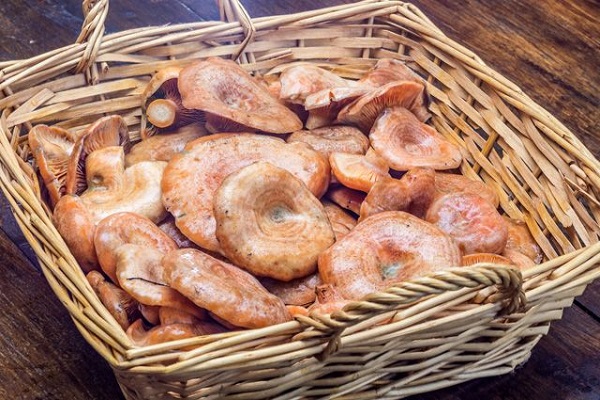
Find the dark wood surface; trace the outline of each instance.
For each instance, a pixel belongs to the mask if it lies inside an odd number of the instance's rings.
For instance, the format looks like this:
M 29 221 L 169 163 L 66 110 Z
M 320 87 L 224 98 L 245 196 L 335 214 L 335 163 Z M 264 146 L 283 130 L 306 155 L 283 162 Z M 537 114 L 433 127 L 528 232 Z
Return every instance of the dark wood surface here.
M 559 2 L 553 0 L 455 1 L 422 0 L 413 2 L 443 31 L 478 54 L 484 61 L 523 88 L 525 92 L 569 127 L 598 158 L 600 154 L 600 25 L 600 4 L 594 0 L 575 0 Z M 80 336 L 65 310 L 35 266 L 35 259 L 22 238 L 2 197 L 0 247 L 0 309 L 0 399 L 118 399 L 122 397 L 109 367 Z M 473 381 L 419 397 L 425 399 L 600 399 L 600 282 L 595 282 L 565 313 L 563 318 L 553 324 L 549 335 L 540 340 L 528 362 L 511 374 Z M 0 61 L 30 57 L 72 43 L 77 37 L 82 20 L 80 2 L 73 0 L 1 0 L 0 5 Z M 214 19 L 219 18 L 214 3 L 208 0 L 113 0 L 106 25 L 109 32 L 151 25 Z M 281 14 L 352 2 L 337 0 L 243 0 L 251 16 Z

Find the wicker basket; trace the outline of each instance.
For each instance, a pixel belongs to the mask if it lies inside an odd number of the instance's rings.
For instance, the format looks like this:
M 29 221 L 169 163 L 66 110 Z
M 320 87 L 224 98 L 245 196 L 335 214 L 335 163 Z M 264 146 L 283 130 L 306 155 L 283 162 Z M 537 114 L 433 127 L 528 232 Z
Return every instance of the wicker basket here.
M 600 276 L 598 239 L 600 164 L 575 136 L 513 84 L 485 65 L 476 55 L 449 39 L 414 6 L 397 1 L 368 1 L 293 15 L 250 19 L 236 0 L 220 2 L 222 14 L 233 22 L 206 22 L 137 29 L 104 36 L 104 23 L 108 10 L 108 0 L 84 0 L 85 24 L 77 43 L 30 59 L 1 63 L 0 182 L 22 230 L 37 255 L 48 282 L 71 315 L 82 336 L 109 362 L 127 399 L 190 398 L 277 399 L 316 398 L 399 398 L 445 387 L 476 378 L 507 373 L 526 360 L 535 344 L 589 282 Z M 275 74 L 294 62 L 312 62 L 354 79 L 383 57 L 401 59 L 427 79 L 434 125 L 444 136 L 464 149 L 463 175 L 491 184 L 500 196 L 503 213 L 525 221 L 548 260 L 523 274 L 504 266 L 483 263 L 468 269 L 457 269 L 409 283 L 402 284 L 353 303 L 329 317 L 308 317 L 266 328 L 190 339 L 136 348 L 95 296 L 76 262 L 52 224 L 47 208 L 42 204 L 25 137 L 34 123 L 58 124 L 78 132 L 102 115 L 118 113 L 125 117 L 133 140 L 138 139 L 142 120 L 140 106 L 142 89 L 156 69 L 209 56 L 237 58 L 247 70 L 260 74 Z

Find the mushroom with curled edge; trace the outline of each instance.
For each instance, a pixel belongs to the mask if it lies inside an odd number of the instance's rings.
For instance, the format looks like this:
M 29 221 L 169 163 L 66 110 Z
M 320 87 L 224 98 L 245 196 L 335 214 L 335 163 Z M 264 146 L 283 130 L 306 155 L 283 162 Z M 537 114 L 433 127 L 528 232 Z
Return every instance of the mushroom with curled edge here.
M 168 134 L 163 134 L 152 136 L 133 145 L 130 151 L 125 156 L 125 165 L 128 167 L 139 162 L 146 161 L 163 161 L 167 162 L 176 154 L 182 151 L 187 143 L 207 134 L 206 130 L 199 124 L 191 124 L 180 128 L 173 132 Z
M 102 219 L 119 212 L 134 212 L 145 216 L 155 222 L 163 220 L 167 213 L 162 204 L 160 184 L 166 162 L 142 162 L 125 169 L 123 148 L 119 146 L 103 148 L 92 153 L 87 159 L 88 187 L 81 196 L 65 195 L 58 202 L 53 213 L 54 224 L 84 271 L 99 268 L 94 245 L 94 234 L 96 226 Z
M 219 318 L 237 327 L 252 328 L 259 328 L 289 321 L 292 317 L 281 299 L 267 291 L 255 277 L 240 268 L 212 257 L 198 250 L 192 249 L 181 249 L 170 252 L 163 258 L 162 263 L 165 269 L 165 278 L 169 286 L 174 288 L 195 303 L 199 307 L 207 310 Z
M 423 85 L 419 83 L 408 81 L 401 81 L 399 82 L 392 82 L 370 91 L 364 95 L 358 98 L 343 108 L 339 113 L 337 119 L 337 123 L 357 126 L 363 133 L 368 134 L 379 116 L 385 109 L 395 107 L 401 107 L 411 110 L 418 98 L 422 96 L 425 89 Z
M 296 131 L 302 128 L 303 124 L 296 114 L 282 104 L 236 62 L 219 58 L 211 57 L 184 68 L 179 74 L 178 87 L 182 97 L 183 106 L 189 109 L 201 110 L 206 113 L 207 129 L 212 132 L 242 132 L 259 131 L 277 134 L 284 134 Z
M 43 125 L 36 125 L 29 131 L 28 138 L 28 143 L 49 196 L 51 206 L 54 207 L 58 201 L 66 192 L 66 184 L 68 163 L 77 139 L 77 135 L 59 127 Z
M 177 323 L 166 325 L 157 325 L 148 330 L 144 328 L 143 322 L 140 318 L 132 324 L 126 331 L 128 336 L 136 346 L 147 346 L 199 336 L 222 333 L 226 330 L 217 324 L 206 321 L 201 321 L 193 324 L 181 323 Z M 184 350 L 190 350 L 195 346 L 189 346 L 181 349 Z
M 415 168 L 410 170 L 399 179 L 389 178 L 382 178 L 375 183 L 367 195 L 360 208 L 360 220 L 383 211 L 405 211 L 422 219 L 435 198 L 435 170 L 428 168 Z
M 332 227 L 335 236 L 335 240 L 337 241 L 349 233 L 357 224 L 357 220 L 338 205 L 332 202 L 325 200 L 321 200 L 324 208 Z
M 200 138 L 188 144 L 183 152 L 175 156 L 168 164 L 162 182 L 163 202 L 167 209 L 175 218 L 177 226 L 185 236 L 204 249 L 216 252 L 222 251 L 215 234 L 216 226 L 213 208 L 214 193 L 229 174 L 257 161 L 265 161 L 287 170 L 302 181 L 315 196 L 319 197 L 326 191 L 330 178 L 329 165 L 323 157 L 307 145 L 300 143 L 287 144 L 281 138 L 252 134 L 217 134 Z
M 476 194 L 487 200 L 494 208 L 498 208 L 500 202 L 499 197 L 495 190 L 487 184 L 483 182 L 471 179 L 461 174 L 455 174 L 436 171 L 435 178 L 436 197 L 449 193 L 462 192 Z
M 78 195 L 85 191 L 87 187 L 87 182 L 86 161 L 88 156 L 95 151 L 107 147 L 118 146 L 122 146 L 125 153 L 129 151 L 130 143 L 127 125 L 122 117 L 118 115 L 113 115 L 101 118 L 91 125 L 77 141 L 70 157 L 67 173 L 66 184 L 66 193 Z
M 372 216 L 360 222 L 351 232 L 320 255 L 318 263 L 319 272 L 324 283 L 333 285 L 343 298 L 351 300 L 359 299 L 371 293 L 383 290 L 395 283 L 417 278 L 446 268 L 460 265 L 461 259 L 460 250 L 452 238 L 434 225 L 405 212 L 399 211 L 386 211 Z
M 331 153 L 337 152 L 342 153 L 365 155 L 369 147 L 369 140 L 361 131 L 354 127 L 341 125 L 330 126 L 309 130 L 301 130 L 293 133 L 285 140 L 289 143 L 302 142 L 307 144 L 328 159 Z
M 404 107 L 394 107 L 383 110 L 376 120 L 370 132 L 371 145 L 386 161 L 393 170 L 404 171 L 417 167 L 427 167 L 439 170 L 447 170 L 459 167 L 463 158 L 459 147 L 448 141 L 432 127 L 419 121 L 414 114 Z
M 291 305 L 302 306 L 310 304 L 315 301 L 315 287 L 321 283 L 319 274 L 316 272 L 305 277 L 292 280 L 288 282 L 285 282 L 269 278 L 262 278 L 258 281 L 271 293 L 282 299 L 286 305 Z
M 424 219 L 435 225 L 454 239 L 464 255 L 475 253 L 494 253 L 499 254 L 503 252 L 507 243 L 508 233 L 507 223 L 497 210 L 482 197 L 474 194 L 464 193 L 450 193 L 435 199 L 429 208 Z
M 177 67 L 167 67 L 157 72 L 151 79 L 147 85 L 142 95 L 142 111 L 151 125 L 146 127 L 141 130 L 141 136 L 143 141 L 160 132 L 168 132 L 196 122 L 204 122 L 204 116 L 201 111 L 189 109 L 183 106 L 181 97 L 178 87 L 178 79 L 181 68 Z
M 259 277 L 268 277 L 287 282 L 291 280 L 304 277 L 316 271 L 318 255 L 334 242 L 334 234 L 322 204 L 299 179 L 286 170 L 275 166 L 267 162 L 257 162 L 232 173 L 226 177 L 216 192 L 214 199 L 214 213 L 216 221 L 216 236 L 225 256 L 239 266 Z
M 348 188 L 359 190 L 365 192 L 369 192 L 372 186 L 380 179 L 391 176 L 388 174 L 389 168 L 386 161 L 374 151 L 370 148 L 365 155 L 360 155 L 344 153 L 331 153 L 329 160 L 333 176 L 341 183 Z
M 94 233 L 94 245 L 101 268 L 111 279 L 114 283 L 118 284 L 116 271 L 117 257 L 117 251 L 123 244 L 135 244 L 153 248 L 165 254 L 178 248 L 177 244 L 153 222 L 148 218 L 136 213 L 130 212 L 121 212 L 110 215 L 99 222 Z
M 101 302 L 121 327 L 125 330 L 131 325 L 131 323 L 138 319 L 140 315 L 138 308 L 139 303 L 135 300 L 127 293 L 112 283 L 107 281 L 103 275 L 97 271 L 91 271 L 85 276 Z
M 193 315 L 201 319 L 206 315 L 205 311 L 199 308 L 186 297 L 170 286 L 165 277 L 165 269 L 162 264 L 164 253 L 154 248 L 135 244 L 125 244 L 116 249 L 116 274 L 120 286 L 135 299 L 144 305 L 173 307 Z

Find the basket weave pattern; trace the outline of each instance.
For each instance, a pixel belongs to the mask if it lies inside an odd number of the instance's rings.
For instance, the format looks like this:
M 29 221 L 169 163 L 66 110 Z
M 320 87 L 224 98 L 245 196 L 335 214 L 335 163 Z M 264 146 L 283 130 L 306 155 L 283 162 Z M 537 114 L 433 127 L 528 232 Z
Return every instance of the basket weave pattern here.
M 104 36 L 104 21 L 108 12 L 108 0 L 83 0 L 84 24 L 76 44 L 29 59 L 2 63 L 0 74 L 0 184 L 23 232 L 39 258 L 46 279 L 70 313 L 81 334 L 111 365 L 127 399 L 177 398 L 232 398 L 236 399 L 325 397 L 373 399 L 406 397 L 477 378 L 507 373 L 526 360 L 538 340 L 548 332 L 549 325 L 600 273 L 600 246 L 598 240 L 600 164 L 569 130 L 530 99 L 519 88 L 485 65 L 477 56 L 445 36 L 415 7 L 398 1 L 369 1 L 287 16 L 250 19 L 237 1 L 220 1 L 221 15 L 232 22 L 208 22 L 144 28 Z M 208 55 L 236 59 L 249 71 L 257 75 L 278 74 L 287 66 L 307 62 L 327 68 L 347 78 L 358 78 L 381 58 L 401 59 L 428 81 L 433 126 L 464 151 L 463 175 L 486 182 L 498 192 L 503 214 L 525 221 L 548 261 L 523 273 L 500 265 L 483 264 L 401 284 L 351 304 L 330 316 L 304 318 L 267 328 L 196 338 L 137 348 L 99 302 L 52 222 L 33 172 L 26 134 L 35 123 L 55 124 L 79 132 L 104 114 L 120 114 L 125 118 L 134 141 L 145 124 L 140 108 L 142 90 L 154 72 L 169 65 L 185 65 Z

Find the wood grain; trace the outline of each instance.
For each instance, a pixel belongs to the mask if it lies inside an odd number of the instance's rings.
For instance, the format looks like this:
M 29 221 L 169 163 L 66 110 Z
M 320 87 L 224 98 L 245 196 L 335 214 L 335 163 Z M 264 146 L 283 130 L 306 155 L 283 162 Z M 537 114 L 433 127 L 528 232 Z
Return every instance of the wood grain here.
M 415 4 L 451 37 L 477 53 L 485 62 L 522 87 L 524 91 L 563 122 L 598 156 L 600 152 L 599 122 L 600 58 L 600 6 L 597 1 L 581 0 L 558 2 L 551 0 L 459 1 L 415 0 Z M 0 232 L 0 305 L 7 312 L 0 313 L 0 399 L 118 399 L 123 398 L 109 367 L 85 342 L 42 276 L 33 266 L 35 259 L 6 208 L 6 199 L 0 198 L 0 224 L 4 233 Z M 415 398 L 430 399 L 598 399 L 600 391 L 600 321 L 600 282 L 595 282 L 578 301 L 583 306 L 567 309 L 562 320 L 553 324 L 549 335 L 541 340 L 528 363 L 509 375 L 471 382 Z M 75 42 L 82 20 L 80 0 L 1 0 L 0 5 L 0 61 L 30 57 Z M 109 33 L 143 26 L 217 19 L 218 13 L 213 0 L 112 0 L 106 26 Z M 254 17 L 300 11 L 353 2 L 337 0 L 242 0 L 250 15 Z

